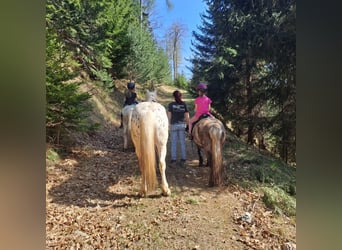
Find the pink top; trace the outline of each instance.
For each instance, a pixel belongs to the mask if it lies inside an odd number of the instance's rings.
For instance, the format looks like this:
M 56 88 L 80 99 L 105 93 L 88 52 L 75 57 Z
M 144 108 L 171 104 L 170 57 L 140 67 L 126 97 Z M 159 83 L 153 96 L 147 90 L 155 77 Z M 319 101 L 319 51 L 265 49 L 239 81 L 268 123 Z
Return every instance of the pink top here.
M 209 105 L 210 105 L 212 101 L 209 97 L 205 96 L 198 96 L 194 101 L 194 102 L 197 106 L 196 112 L 194 116 L 197 118 L 198 118 L 203 114 L 210 114 L 209 111 Z

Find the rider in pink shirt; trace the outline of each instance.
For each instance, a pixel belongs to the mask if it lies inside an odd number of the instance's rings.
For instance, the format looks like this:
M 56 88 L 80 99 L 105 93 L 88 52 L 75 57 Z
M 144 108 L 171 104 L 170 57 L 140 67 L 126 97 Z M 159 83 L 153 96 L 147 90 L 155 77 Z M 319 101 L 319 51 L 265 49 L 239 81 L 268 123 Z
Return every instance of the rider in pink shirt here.
M 209 114 L 207 115 L 212 116 L 210 113 L 211 104 L 212 100 L 208 97 L 206 95 L 207 89 L 207 85 L 202 83 L 199 83 L 196 88 L 198 92 L 199 96 L 194 100 L 195 106 L 195 113 L 193 117 L 189 120 L 189 132 L 191 135 L 192 129 L 192 124 L 199 119 L 200 116 L 204 114 Z
M 196 107 L 196 111 L 194 115 L 197 119 L 203 114 L 209 114 L 210 112 L 210 106 L 211 102 L 212 102 L 210 98 L 204 95 L 202 96 L 198 96 L 195 100 L 194 102 L 197 108 Z

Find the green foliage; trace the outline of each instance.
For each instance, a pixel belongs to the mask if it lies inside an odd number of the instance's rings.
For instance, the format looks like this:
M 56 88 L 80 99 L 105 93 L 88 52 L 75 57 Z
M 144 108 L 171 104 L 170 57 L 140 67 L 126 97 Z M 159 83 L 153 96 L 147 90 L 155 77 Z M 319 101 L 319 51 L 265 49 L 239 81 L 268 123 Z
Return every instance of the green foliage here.
M 162 49 L 158 47 L 153 39 L 152 34 L 143 29 L 134 25 L 130 25 L 128 32 L 128 37 L 131 42 L 130 50 L 130 54 L 127 58 L 127 72 L 130 79 L 135 79 L 139 82 L 143 83 L 155 81 L 156 82 L 170 82 L 170 70 L 166 56 Z
M 87 101 L 91 96 L 87 93 L 80 93 L 79 90 L 80 83 L 72 82 L 67 82 L 77 74 L 77 66 L 76 61 L 72 60 L 71 53 L 66 50 L 64 45 L 59 41 L 57 36 L 52 30 L 48 29 L 47 34 L 46 63 L 46 118 L 47 136 L 55 139 L 58 144 L 59 142 L 61 132 L 66 129 L 77 130 L 87 129 L 88 125 L 85 120 L 91 108 Z
M 188 197 L 186 200 L 186 203 L 189 204 L 194 205 L 198 205 L 199 203 L 199 202 L 196 198 L 192 197 Z
M 93 74 L 96 76 L 96 80 L 98 80 L 102 82 L 105 88 L 110 90 L 110 89 L 114 88 L 114 83 L 112 78 L 110 74 L 105 70 L 93 70 Z
M 296 199 L 293 197 L 289 196 L 281 189 L 275 186 L 269 187 L 270 186 L 266 186 L 261 188 L 261 191 L 263 191 L 264 195 L 262 199 L 265 204 L 268 208 L 272 209 L 277 213 L 284 213 L 288 216 L 295 216 L 296 214 Z
M 246 146 L 245 144 L 238 140 L 236 141 L 230 141 L 229 145 L 227 148 L 228 152 L 226 157 L 230 159 L 235 159 L 233 164 L 238 166 L 242 169 L 240 173 L 242 177 L 237 177 L 237 179 L 241 179 L 256 183 L 275 185 L 287 192 L 291 195 L 295 195 L 296 175 L 296 168 L 293 167 L 286 164 L 281 160 L 261 154 L 250 146 Z
M 133 19 L 133 7 L 131 1 L 121 0 L 78 1 L 72 0 L 63 1 L 47 0 L 47 11 L 46 18 L 48 27 L 55 29 L 57 35 L 66 46 L 68 50 L 72 52 L 75 59 L 80 63 L 83 70 L 87 71 L 89 75 L 93 75 L 98 78 L 99 70 L 103 76 L 105 71 L 119 74 L 123 66 L 123 61 L 126 53 L 124 49 L 128 47 L 128 42 L 126 35 L 128 25 Z
M 46 157 L 48 161 L 49 160 L 51 162 L 56 162 L 60 160 L 60 156 L 58 154 L 53 148 L 49 148 L 46 153 Z
M 263 162 L 254 166 L 251 170 L 251 179 L 256 180 L 262 183 L 274 184 L 275 185 L 282 189 L 290 195 L 296 195 L 295 187 L 296 183 L 295 178 L 295 169 L 279 162 L 272 161 L 274 162 Z
M 167 84 L 170 84 L 172 80 L 171 77 L 171 70 L 168 62 L 168 58 L 164 50 L 163 49 L 158 47 L 157 50 L 156 64 L 155 71 L 155 79 L 159 82 Z
M 60 82 L 50 83 L 47 82 L 46 88 L 47 98 L 47 102 L 46 125 L 48 129 L 55 128 L 58 134 L 62 130 L 66 129 L 77 130 L 86 130 L 90 127 L 86 121 L 87 117 L 91 108 L 90 104 L 86 101 L 91 97 L 88 93 L 79 93 L 79 84 L 73 83 L 64 83 Z M 60 140 L 57 138 L 57 142 Z
M 295 124 L 296 83 L 295 50 L 295 22 L 296 18 L 295 13 L 296 6 L 295 1 L 276 2 L 252 1 L 229 1 L 223 0 L 213 1 L 207 0 L 208 10 L 202 17 L 202 25 L 199 32 L 194 32 L 194 56 L 191 61 L 193 74 L 192 87 L 202 79 L 209 83 L 208 95 L 214 100 L 212 106 L 227 120 L 231 121 L 233 129 L 238 136 L 245 139 L 251 145 L 256 137 L 260 138 L 266 134 L 270 134 L 275 144 L 271 150 L 287 162 L 295 162 L 295 147 L 296 143 Z
M 239 185 L 245 188 L 263 192 L 265 195 L 262 199 L 268 207 L 279 213 L 284 213 L 288 215 L 295 215 L 296 203 L 296 168 L 290 166 L 279 159 L 273 157 L 269 154 L 262 154 L 252 147 L 247 145 L 239 139 L 233 136 L 228 134 L 230 139 L 225 148 L 226 153 L 225 158 L 229 160 L 229 169 L 226 170 L 232 180 L 238 182 Z
M 188 82 L 184 74 L 179 74 L 181 75 L 177 75 L 176 79 L 174 81 L 174 85 L 179 88 L 183 89 L 187 89 L 189 85 L 188 86 Z
M 96 129 L 96 124 L 87 124 L 86 119 L 91 108 L 88 101 L 90 94 L 79 92 L 81 83 L 73 80 L 79 74 L 80 70 L 84 71 L 94 80 L 100 81 L 106 89 L 113 89 L 113 77 L 124 77 L 128 75 L 142 83 L 150 81 L 165 82 L 170 82 L 170 71 L 166 56 L 163 50 L 156 45 L 147 22 L 140 27 L 139 22 L 140 7 L 138 1 L 114 0 L 84 1 L 74 0 L 59 1 L 48 0 L 46 4 L 46 29 L 47 33 L 46 62 L 46 89 L 47 109 L 46 116 L 47 136 L 59 141 L 60 133 L 67 130 L 88 130 Z

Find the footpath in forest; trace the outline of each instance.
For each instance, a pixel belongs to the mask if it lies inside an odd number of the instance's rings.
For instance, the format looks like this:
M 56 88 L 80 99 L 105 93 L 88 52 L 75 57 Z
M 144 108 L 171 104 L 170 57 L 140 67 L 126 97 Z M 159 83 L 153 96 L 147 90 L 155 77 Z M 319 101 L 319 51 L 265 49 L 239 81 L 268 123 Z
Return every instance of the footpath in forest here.
M 48 149 L 46 172 L 46 249 L 296 249 L 296 229 L 295 218 L 276 213 L 272 210 L 266 208 L 262 200 L 262 194 L 239 186 L 228 170 L 240 171 L 236 168 L 229 168 L 235 159 L 225 159 L 226 172 L 226 184 L 222 187 L 208 187 L 208 167 L 198 168 L 197 149 L 190 140 L 186 140 L 188 159 L 185 166 L 167 167 L 166 174 L 172 193 L 170 197 L 161 196 L 160 188 L 146 198 L 140 198 L 138 194 L 140 187 L 140 174 L 137 160 L 134 150 L 123 151 L 122 129 L 119 128 L 119 112 L 121 105 L 122 92 L 118 92 L 109 97 L 104 97 L 99 91 L 94 97 L 94 102 L 101 111 L 92 117 L 101 121 L 100 129 L 90 134 L 74 135 L 70 140 L 70 145 L 57 153 L 52 148 Z M 158 92 L 161 102 L 165 105 L 172 100 L 172 93 L 175 88 L 169 87 L 159 87 Z M 110 118 L 104 119 L 106 114 L 116 113 Z M 169 163 L 169 152 L 166 161 Z

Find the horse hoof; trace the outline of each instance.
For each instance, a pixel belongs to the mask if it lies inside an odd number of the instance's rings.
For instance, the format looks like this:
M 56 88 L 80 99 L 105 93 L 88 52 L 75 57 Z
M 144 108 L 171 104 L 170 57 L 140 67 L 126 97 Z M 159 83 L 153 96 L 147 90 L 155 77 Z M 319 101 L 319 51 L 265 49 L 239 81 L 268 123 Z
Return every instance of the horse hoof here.
M 162 194 L 164 195 L 162 196 L 170 196 L 171 195 L 171 191 L 169 188 L 166 192 L 164 190 Z
M 146 192 L 142 191 L 140 191 L 139 194 L 140 197 L 142 198 L 146 197 Z

